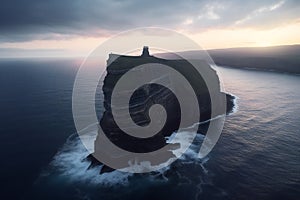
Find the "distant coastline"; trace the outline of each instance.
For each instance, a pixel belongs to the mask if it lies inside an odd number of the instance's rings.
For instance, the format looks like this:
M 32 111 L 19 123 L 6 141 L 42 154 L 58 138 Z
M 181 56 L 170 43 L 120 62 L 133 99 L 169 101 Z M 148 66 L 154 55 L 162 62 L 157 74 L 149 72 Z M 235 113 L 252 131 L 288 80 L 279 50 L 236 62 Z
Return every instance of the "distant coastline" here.
M 282 72 L 296 74 L 300 74 L 300 45 L 290 45 L 288 46 L 264 47 L 233 48 L 229 49 L 209 50 L 208 52 L 214 61 L 216 65 L 221 66 L 229 66 L 233 68 L 259 70 L 267 71 Z
M 247 70 L 251 71 L 268 72 L 279 73 L 283 74 L 287 74 L 296 76 L 300 76 L 300 71 L 299 73 L 293 72 L 289 72 L 281 70 L 272 69 L 262 68 L 248 67 L 232 66 L 219 65 L 215 64 L 219 67 L 228 68 L 234 69 Z
M 263 47 L 247 47 L 237 48 L 221 49 L 207 50 L 207 51 L 217 66 L 221 66 L 242 69 L 260 70 L 265 71 L 284 72 L 282 73 L 300 74 L 300 45 L 287 45 L 283 46 Z M 198 50 L 194 51 L 189 51 L 181 52 L 181 54 L 190 57 L 197 58 Z M 173 53 L 173 55 L 166 53 L 162 53 L 157 56 L 163 57 L 167 57 L 168 59 L 175 58 Z

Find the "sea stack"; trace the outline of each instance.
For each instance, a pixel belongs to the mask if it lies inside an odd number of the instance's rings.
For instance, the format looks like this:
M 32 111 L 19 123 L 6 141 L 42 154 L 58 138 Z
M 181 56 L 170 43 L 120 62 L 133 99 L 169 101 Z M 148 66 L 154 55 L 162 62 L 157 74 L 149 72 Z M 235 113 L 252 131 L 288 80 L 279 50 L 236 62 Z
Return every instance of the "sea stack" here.
M 128 151 L 138 153 L 144 153 L 154 151 L 159 149 L 166 145 L 166 137 L 178 130 L 181 118 L 181 112 L 179 103 L 176 97 L 171 90 L 166 87 L 156 84 L 147 84 L 140 87 L 134 92 L 130 99 L 129 105 L 129 109 L 132 120 L 139 126 L 144 126 L 150 123 L 149 110 L 153 104 L 160 104 L 165 108 L 167 115 L 166 123 L 162 129 L 152 137 L 146 138 L 137 138 L 127 134 L 119 128 L 114 119 L 111 107 L 111 100 L 112 92 L 116 84 L 122 76 L 130 70 L 138 66 L 149 63 L 156 63 L 166 65 L 176 70 L 188 80 L 197 96 L 199 105 L 200 115 L 198 122 L 206 121 L 216 116 L 211 116 L 211 101 L 208 88 L 203 78 L 189 62 L 182 59 L 172 60 L 168 60 L 149 55 L 149 47 L 144 47 L 141 56 L 134 56 L 110 54 L 107 63 L 107 72 L 102 89 L 104 97 L 104 112 L 100 121 L 100 125 L 103 131 L 109 140 L 116 145 L 121 148 Z M 208 65 L 204 65 L 206 66 L 204 70 L 207 77 L 215 82 L 215 86 L 211 89 L 218 95 L 224 95 L 227 100 L 227 112 L 231 111 L 233 107 L 233 97 L 220 91 L 220 84 L 215 70 Z M 101 164 L 91 154 L 88 158 L 92 161 L 91 166 Z M 95 154 L 101 147 L 99 144 L 99 137 L 95 141 Z M 100 173 L 108 172 L 114 170 L 104 166 Z M 205 134 L 205 129 L 202 129 L 199 134 Z M 162 79 L 165 74 L 161 74 Z M 221 115 L 226 113 L 217 113 Z M 191 108 L 191 111 L 196 108 Z

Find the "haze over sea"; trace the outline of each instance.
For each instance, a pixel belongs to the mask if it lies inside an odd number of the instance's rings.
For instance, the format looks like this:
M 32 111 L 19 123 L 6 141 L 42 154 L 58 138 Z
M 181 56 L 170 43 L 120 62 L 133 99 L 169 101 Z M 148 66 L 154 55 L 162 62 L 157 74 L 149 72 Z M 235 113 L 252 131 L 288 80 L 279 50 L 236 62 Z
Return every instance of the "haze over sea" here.
M 300 125 L 300 76 L 289 74 L 217 67 L 226 91 L 237 97 L 237 106 L 236 111 L 227 117 L 224 129 L 220 139 L 211 153 L 203 160 L 197 159 L 197 151 L 204 136 L 199 135 L 189 151 L 170 168 L 157 173 L 142 175 L 134 175 L 117 172 L 100 175 L 98 169 L 86 170 L 90 164 L 84 160 L 88 153 L 76 135 L 72 115 L 72 87 L 81 59 L 1 59 L 0 64 L 0 110 L 1 130 L 0 134 L 1 176 L 0 199 L 24 198 L 29 199 L 124 199 L 276 199 L 298 199 L 300 195 L 300 139 L 299 135 Z

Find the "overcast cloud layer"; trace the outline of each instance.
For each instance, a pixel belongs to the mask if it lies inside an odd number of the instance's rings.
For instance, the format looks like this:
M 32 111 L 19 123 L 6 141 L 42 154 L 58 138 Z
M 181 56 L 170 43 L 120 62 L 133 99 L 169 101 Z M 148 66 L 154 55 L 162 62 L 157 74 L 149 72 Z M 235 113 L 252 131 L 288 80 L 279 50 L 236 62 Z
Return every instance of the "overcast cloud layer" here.
M 282 25 L 300 19 L 300 1 L 294 0 L 263 0 L 259 1 L 219 0 L 212 1 L 206 0 L 176 0 L 172 1 L 152 0 L 143 1 L 139 0 L 63 0 L 2 0 L 0 8 L 0 40 L 8 42 L 21 41 L 26 41 L 36 39 L 58 39 L 81 35 L 101 36 L 128 29 L 147 26 L 156 26 L 168 28 L 183 29 L 190 31 L 196 31 L 213 28 L 236 27 L 248 27 L 260 29 L 266 29 Z

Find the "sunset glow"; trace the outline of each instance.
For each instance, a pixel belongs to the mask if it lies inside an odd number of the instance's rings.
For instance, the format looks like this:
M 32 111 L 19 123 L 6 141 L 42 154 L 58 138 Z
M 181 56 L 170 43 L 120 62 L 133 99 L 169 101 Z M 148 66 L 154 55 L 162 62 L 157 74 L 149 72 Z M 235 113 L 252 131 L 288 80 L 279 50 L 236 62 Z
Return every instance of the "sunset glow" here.
M 43 56 L 56 57 L 70 57 L 77 56 L 84 57 L 104 41 L 123 31 L 143 27 L 156 27 L 165 28 L 180 32 L 194 40 L 205 49 L 214 49 L 238 47 L 258 47 L 299 44 L 300 26 L 299 6 L 296 2 L 289 0 L 281 0 L 241 3 L 237 1 L 193 1 L 183 4 L 179 0 L 173 3 L 151 2 L 151 9 L 136 2 L 127 2 L 123 9 L 118 3 L 104 3 L 96 0 L 91 2 L 65 5 L 66 9 L 70 7 L 76 11 L 63 13 L 55 8 L 56 2 L 40 5 L 46 14 L 37 18 L 30 6 L 21 10 L 27 18 L 20 18 L 21 14 L 17 16 L 11 16 L 3 10 L 0 15 L 2 19 L 11 19 L 2 24 L 0 35 L 1 57 L 38 57 Z M 135 8 L 135 15 L 128 14 Z M 169 8 L 164 10 L 158 9 L 162 7 Z M 127 4 L 133 6 L 126 8 Z M 52 15 L 53 11 L 57 15 Z

